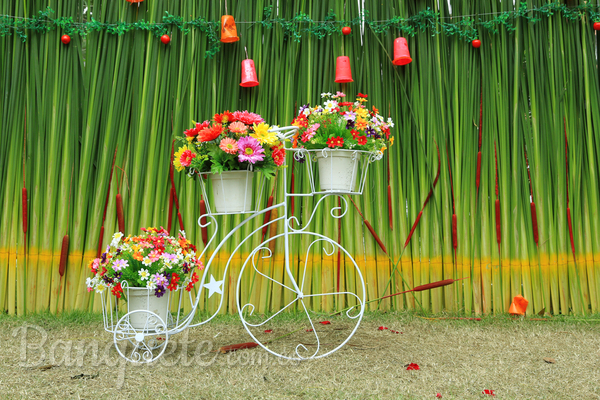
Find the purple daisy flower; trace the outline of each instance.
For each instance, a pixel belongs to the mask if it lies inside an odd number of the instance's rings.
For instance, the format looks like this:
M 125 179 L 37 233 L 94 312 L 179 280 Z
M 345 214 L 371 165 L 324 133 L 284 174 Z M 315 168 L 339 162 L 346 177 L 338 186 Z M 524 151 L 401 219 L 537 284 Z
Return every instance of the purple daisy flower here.
M 165 289 L 164 286 L 160 286 L 160 285 L 156 287 L 155 292 L 156 297 L 158 298 L 162 297 L 165 293 Z
M 121 259 L 119 260 L 114 261 L 112 267 L 114 271 L 119 271 L 128 266 L 128 261 L 126 260 Z
M 239 154 L 238 158 L 240 162 L 248 162 L 254 164 L 259 161 L 264 161 L 264 149 L 260 145 L 260 143 L 254 138 L 249 136 L 240 138 L 238 142 L 238 150 Z

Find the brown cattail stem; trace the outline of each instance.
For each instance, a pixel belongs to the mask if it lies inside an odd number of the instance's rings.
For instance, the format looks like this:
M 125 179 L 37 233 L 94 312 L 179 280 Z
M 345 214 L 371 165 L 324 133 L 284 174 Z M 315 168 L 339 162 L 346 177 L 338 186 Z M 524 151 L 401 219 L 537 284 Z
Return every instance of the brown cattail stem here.
M 533 232 L 534 241 L 537 247 L 539 239 L 538 232 L 538 226 L 536 209 L 535 202 L 532 201 L 530 204 L 531 210 Z
M 27 233 L 28 221 L 28 200 L 27 189 L 23 186 L 22 193 L 22 225 L 23 233 L 25 234 Z
M 567 209 L 567 219 L 570 238 L 570 242 L 573 255 L 574 262 L 576 261 L 575 254 L 574 240 L 573 235 L 572 222 L 569 201 L 569 184 L 568 186 L 569 179 L 569 175 L 568 152 L 568 146 L 566 124 L 566 118 L 564 118 L 564 129 L 565 143 L 566 175 L 566 187 Z
M 290 194 L 294 194 L 295 192 L 295 181 L 294 166 L 295 160 L 292 156 L 291 175 L 290 190 Z M 290 204 L 291 216 L 295 215 L 294 210 L 295 212 L 295 197 L 291 195 L 290 200 Z
M 202 228 L 201 226 L 201 234 L 204 245 L 206 247 L 208 243 L 208 228 L 207 226 L 203 226 Z M 207 213 L 206 205 L 205 201 L 202 196 L 200 203 L 200 214 L 202 215 L 206 215 Z
M 348 197 L 354 206 L 363 220 L 363 221 L 374 238 L 377 242 L 384 253 L 387 254 L 387 250 L 385 246 L 375 231 L 371 224 L 367 221 L 362 213 L 353 200 L 349 195 Z
M 174 201 L 173 192 L 171 189 L 169 192 L 169 199 L 168 212 L 167 231 L 171 234 L 172 223 L 173 209 L 173 205 Z
M 118 221 L 119 231 L 124 234 L 125 228 L 124 216 L 122 195 L 119 192 L 116 196 L 116 201 L 117 217 Z
M 97 251 L 97 257 L 95 258 L 100 258 L 100 257 L 102 253 L 102 247 L 104 232 L 104 227 L 102 224 L 100 231 L 98 246 Z
M 69 240 L 69 236 L 65 235 L 63 238 L 62 242 L 60 259 L 59 268 L 59 273 L 61 277 L 63 276 L 66 268 L 68 254 Z
M 390 155 L 388 151 L 387 160 L 387 177 L 388 189 L 387 193 L 388 195 L 388 215 L 390 230 L 393 230 L 393 219 L 392 198 L 391 194 L 390 173 Z
M 404 247 L 407 247 L 408 243 L 409 243 L 421 217 L 423 211 L 421 210 L 418 215 L 416 219 L 406 240 L 405 243 Z
M 231 345 L 223 346 L 219 348 L 219 352 L 223 354 L 234 351 L 245 349 L 253 348 L 258 346 L 258 344 L 254 342 L 246 342 L 248 343 L 243 343 Z
M 457 219 L 456 214 L 453 214 L 452 217 L 452 232 L 453 248 L 456 252 L 457 246 Z
M 180 226 L 182 231 L 185 231 L 184 225 L 183 224 L 182 217 L 180 212 L 177 213 L 179 224 Z
M 433 185 L 428 194 L 423 205 L 421 210 L 418 215 L 413 225 L 405 243 L 404 247 L 406 248 L 419 222 L 422 215 L 423 211 L 429 200 L 432 195 L 440 175 L 441 160 L 439 150 L 437 143 L 435 143 L 437 151 L 438 159 L 438 168 L 436 176 L 434 180 Z
M 456 259 L 457 239 L 457 220 L 455 210 L 455 200 L 453 190 L 453 185 L 452 174 L 450 165 L 450 161 L 448 151 L 448 147 L 446 147 L 448 166 L 449 175 L 451 187 L 452 210 L 453 211 L 452 220 L 452 239 L 453 247 L 455 254 Z
M 465 277 L 457 279 L 448 279 L 418 286 L 412 289 L 392 294 L 375 299 L 367 301 L 363 304 L 366 304 L 377 301 L 381 301 L 381 300 L 402 294 L 413 292 L 428 290 L 449 285 L 455 282 L 461 280 L 468 279 L 471 277 Z M 345 309 L 339 312 L 336 312 L 336 314 L 354 307 L 354 306 Z
M 479 151 L 477 155 L 477 160 L 476 179 L 476 186 L 477 194 L 480 186 L 481 162 L 481 151 Z
M 110 190 L 111 183 L 114 170 L 114 167 L 116 159 L 117 152 L 117 148 L 115 148 L 111 169 L 108 185 L 106 198 L 105 205 L 102 222 L 102 226 L 104 224 L 106 217 L 109 200 Z
M 389 224 L 390 230 L 393 230 L 393 219 L 392 202 L 391 189 L 391 185 L 388 184 L 388 206 Z
M 268 222 L 270 221 L 271 213 L 272 210 L 268 210 L 265 214 L 263 222 L 262 235 L 263 241 L 264 239 L 268 229 Z M 268 197 L 267 208 L 271 207 L 273 204 L 273 195 L 272 195 Z
M 528 177 L 529 184 L 530 188 L 530 205 L 531 211 L 532 225 L 534 240 L 536 247 L 538 244 L 538 228 L 536 208 L 535 204 L 533 200 L 533 195 L 531 179 L 530 170 L 526 149 L 524 149 L 524 153 L 526 162 Z
M 572 223 L 570 208 L 568 206 L 567 208 L 567 219 L 569 232 L 570 238 L 570 242 L 574 260 L 575 260 L 575 251 L 573 234 Z
M 338 292 L 340 291 L 340 286 L 341 264 L 341 251 L 342 229 L 342 222 L 340 217 L 338 220 L 338 243 L 340 246 L 338 247 L 337 260 L 337 283 L 336 287 Z M 341 197 L 338 197 L 338 206 L 341 210 L 342 205 L 341 204 Z
M 277 227 L 278 223 L 274 222 L 278 217 L 278 213 L 277 209 L 273 209 L 271 215 L 271 222 L 269 232 L 270 238 L 274 238 L 277 234 Z M 275 246 L 276 240 L 274 239 L 270 241 L 268 246 L 272 253 L 276 252 L 275 251 Z
M 495 192 L 496 196 L 495 205 L 495 213 L 496 233 L 497 235 L 498 251 L 500 255 L 501 235 L 501 219 L 500 206 L 500 202 L 498 198 L 499 194 L 498 174 L 497 155 L 496 144 L 494 141 L 495 168 Z

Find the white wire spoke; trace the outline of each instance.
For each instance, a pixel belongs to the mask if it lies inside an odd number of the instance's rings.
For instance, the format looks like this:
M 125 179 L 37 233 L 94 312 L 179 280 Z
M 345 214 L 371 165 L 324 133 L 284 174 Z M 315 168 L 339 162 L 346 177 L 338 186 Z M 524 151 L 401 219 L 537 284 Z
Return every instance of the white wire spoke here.
M 270 258 L 272 257 L 271 250 L 267 247 L 260 247 L 256 249 L 250 255 L 247 260 L 251 257 L 252 259 L 252 266 L 256 273 L 262 276 L 268 280 L 277 284 L 293 292 L 295 292 L 295 290 L 272 278 L 264 274 L 258 270 L 256 266 L 254 257 L 258 252 L 258 250 L 265 249 L 269 251 L 269 256 L 262 257 L 263 259 Z M 247 261 L 243 264 L 246 265 Z
M 264 321 L 259 324 L 252 324 L 246 321 L 244 317 L 242 316 L 241 317 L 243 323 L 249 326 L 255 327 L 259 327 L 263 325 L 273 319 L 273 318 L 281 313 L 293 304 L 299 299 L 297 298 L 296 298 L 289 303 L 284 307 L 276 313 Z M 240 315 L 242 315 L 242 314 L 246 308 L 247 307 L 252 307 L 252 309 L 249 313 L 249 315 L 252 315 L 255 309 L 255 307 L 252 303 L 248 303 L 241 307 L 240 310 Z
M 298 351 L 300 347 L 304 349 L 307 353 L 309 351 L 308 350 L 305 345 L 301 343 L 297 345 L 295 351 L 297 356 L 301 359 L 307 359 L 314 358 L 318 353 L 320 349 L 320 340 L 314 325 L 305 304 L 303 299 L 301 299 L 301 303 L 309 321 L 311 326 L 312 331 L 314 334 L 317 341 L 317 347 L 315 352 L 309 357 L 304 357 L 300 355 L 299 351 Z

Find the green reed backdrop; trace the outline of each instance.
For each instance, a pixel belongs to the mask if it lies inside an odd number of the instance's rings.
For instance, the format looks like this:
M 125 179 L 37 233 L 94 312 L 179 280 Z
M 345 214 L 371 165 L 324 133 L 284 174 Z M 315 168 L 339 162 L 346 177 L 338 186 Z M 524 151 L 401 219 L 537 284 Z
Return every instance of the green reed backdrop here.
M 530 301 L 529 312 L 586 314 L 600 311 L 600 239 L 598 159 L 600 152 L 598 41 L 591 24 L 598 15 L 598 1 L 561 4 L 538 0 L 519 3 L 493 0 L 439 2 L 434 0 L 365 1 L 363 10 L 357 1 L 227 1 L 228 12 L 236 18 L 240 42 L 218 45 L 218 23 L 225 12 L 225 1 L 146 0 L 138 6 L 122 0 L 9 0 L 0 4 L 0 14 L 38 20 L 4 18 L 0 24 L 0 89 L 0 310 L 20 314 L 42 310 L 99 309 L 99 303 L 85 287 L 89 261 L 96 255 L 101 229 L 104 225 L 103 247 L 117 229 L 116 194 L 123 195 L 126 234 L 136 234 L 142 226 L 167 226 L 170 190 L 169 171 L 172 138 L 193 125 L 223 110 L 249 110 L 261 114 L 270 124 L 289 125 L 299 105 L 319 102 L 321 92 L 343 90 L 351 101 L 359 91 L 368 94 L 369 103 L 395 120 L 395 142 L 382 160 L 371 167 L 364 195 L 352 198 L 386 247 L 386 255 L 352 204 L 340 225 L 322 208 L 314 229 L 341 242 L 355 257 L 365 278 L 369 300 L 431 282 L 468 277 L 444 288 L 392 297 L 368 307 L 476 313 L 506 312 L 513 296 L 521 294 Z M 308 278 L 315 289 L 331 290 L 337 283 L 339 269 L 341 289 L 354 290 L 357 276 L 344 258 L 340 266 L 319 249 L 312 251 Z M 189 237 L 202 249 L 198 183 L 175 173 L 175 183 L 183 225 Z M 254 298 L 261 312 L 278 309 L 293 297 L 276 286 L 246 282 L 243 294 Z M 236 311 L 234 291 L 243 258 L 260 242 L 259 238 L 246 243 L 230 268 L 223 313 Z M 251 89 L 239 87 L 244 47 L 256 65 L 260 85 Z M 400 68 L 392 64 L 394 38 L 407 36 L 413 63 Z M 283 240 L 273 246 L 275 256 L 258 266 L 266 273 L 283 280 Z M 354 83 L 335 84 L 335 60 L 342 54 L 350 57 Z M 214 263 L 214 276 L 219 276 L 234 245 L 260 222 L 237 233 Z M 289 161 L 288 179 L 298 192 L 308 187 L 303 165 Z M 403 252 L 407 238 L 439 171 L 439 180 L 410 241 Z M 305 239 L 293 239 L 293 270 L 305 259 Z M 307 218 L 316 199 L 296 199 L 293 214 Z M 275 202 L 282 200 L 281 174 L 263 188 L 265 201 L 274 186 Z M 312 303 L 314 309 L 333 310 L 346 306 L 344 298 Z M 69 236 L 68 259 L 63 276 L 59 270 L 63 236 Z M 222 218 L 220 237 L 242 217 Z M 216 300 L 201 299 L 202 309 L 215 309 Z M 352 34 L 344 37 L 340 31 L 344 23 L 352 26 Z M 470 40 L 477 37 L 483 42 L 480 49 L 472 48 Z M 167 32 L 172 42 L 164 46 L 158 37 Z M 61 44 L 62 34 L 71 33 L 70 45 Z M 178 229 L 177 210 L 173 210 L 172 225 Z M 327 207 L 337 206 L 337 199 L 330 198 Z M 170 24 L 158 26 L 145 24 L 166 21 Z

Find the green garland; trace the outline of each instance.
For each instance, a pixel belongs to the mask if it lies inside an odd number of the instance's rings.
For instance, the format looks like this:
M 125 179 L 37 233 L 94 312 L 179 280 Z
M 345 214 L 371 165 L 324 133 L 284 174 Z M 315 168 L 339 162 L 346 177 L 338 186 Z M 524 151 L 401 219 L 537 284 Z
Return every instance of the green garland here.
M 286 39 L 300 42 L 303 33 L 321 39 L 335 33 L 340 34 L 343 26 L 366 24 L 375 34 L 385 34 L 391 31 L 413 36 L 420 31 L 426 31 L 434 35 L 457 36 L 464 40 L 471 41 L 479 36 L 478 28 L 496 35 L 503 26 L 509 33 L 515 30 L 516 20 L 521 19 L 531 23 L 536 23 L 544 17 L 550 17 L 557 14 L 570 21 L 577 21 L 587 15 L 591 21 L 600 21 L 599 5 L 587 4 L 571 7 L 558 3 L 552 3 L 530 9 L 522 1 L 518 10 L 495 14 L 489 19 L 456 16 L 452 18 L 458 22 L 445 22 L 439 13 L 428 8 L 408 18 L 395 17 L 385 21 L 374 21 L 369 19 L 368 9 L 352 21 L 336 20 L 336 14 L 331 10 L 323 21 L 314 21 L 308 14 L 300 13 L 288 20 L 272 17 L 272 6 L 264 7 L 263 20 L 239 23 L 257 24 L 267 29 L 272 29 L 275 24 L 280 26 Z M 197 29 L 207 35 L 210 44 L 205 57 L 212 58 L 220 49 L 219 31 L 220 21 L 208 21 L 201 17 L 188 21 L 166 12 L 161 22 L 150 23 L 142 20 L 134 23 L 119 22 L 113 23 L 105 23 L 93 20 L 83 23 L 75 23 L 72 17 L 50 18 L 53 10 L 48 7 L 45 11 L 39 11 L 36 17 L 22 18 L 4 15 L 0 16 L 0 36 L 10 35 L 13 30 L 23 42 L 27 40 L 27 31 L 45 33 L 55 29 L 61 29 L 65 34 L 84 36 L 91 32 L 105 32 L 118 35 L 133 31 L 147 31 L 157 37 L 166 34 L 173 29 L 178 29 L 182 34 L 187 34 L 193 29 Z

